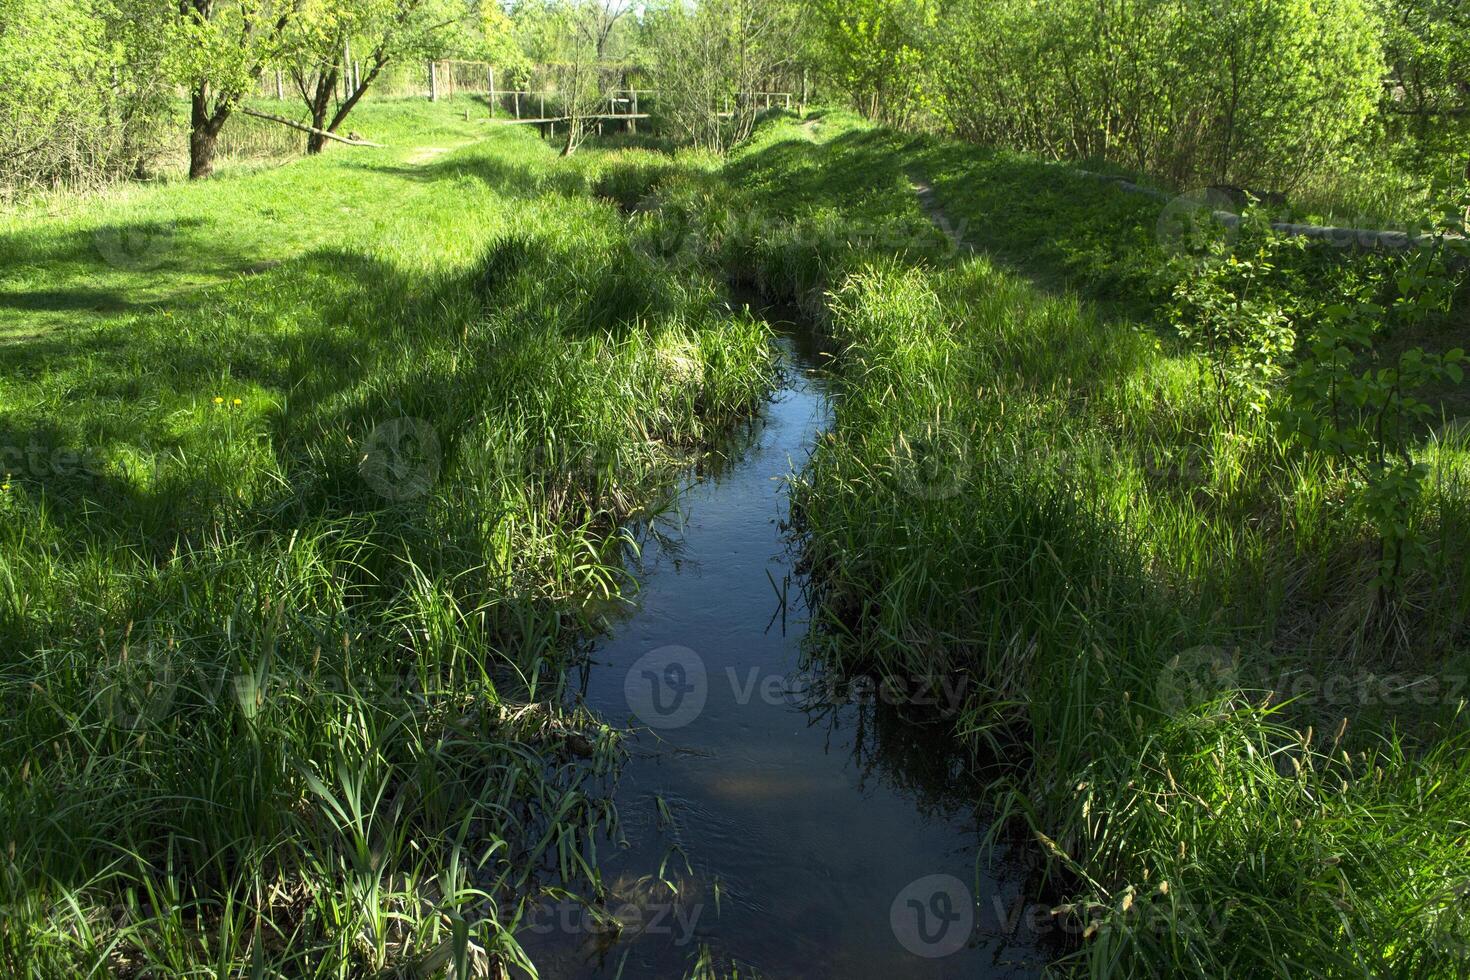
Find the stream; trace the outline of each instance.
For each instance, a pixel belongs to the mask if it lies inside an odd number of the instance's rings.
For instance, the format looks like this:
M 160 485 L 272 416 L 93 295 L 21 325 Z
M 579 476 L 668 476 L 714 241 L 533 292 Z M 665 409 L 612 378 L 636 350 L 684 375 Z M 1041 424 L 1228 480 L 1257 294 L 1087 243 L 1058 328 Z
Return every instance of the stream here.
M 789 533 L 786 478 L 800 470 L 830 419 L 829 387 L 813 331 L 785 323 L 773 312 L 783 382 L 766 411 L 727 449 L 725 462 L 684 489 L 672 527 L 645 536 L 636 609 L 595 647 L 580 692 L 588 706 L 611 724 L 626 722 L 637 730 L 616 788 L 622 840 L 597 850 L 610 910 L 623 928 L 609 928 L 570 902 L 539 907 L 517 937 L 547 979 L 685 977 L 705 948 L 721 966 L 738 963 L 741 977 L 874 979 L 1035 977 L 1044 959 L 1034 944 L 1011 940 L 1004 927 L 1021 894 L 1024 868 L 980 847 L 986 825 L 978 787 L 952 755 L 943 729 L 907 726 L 862 690 L 837 692 L 804 667 L 808 615 Z

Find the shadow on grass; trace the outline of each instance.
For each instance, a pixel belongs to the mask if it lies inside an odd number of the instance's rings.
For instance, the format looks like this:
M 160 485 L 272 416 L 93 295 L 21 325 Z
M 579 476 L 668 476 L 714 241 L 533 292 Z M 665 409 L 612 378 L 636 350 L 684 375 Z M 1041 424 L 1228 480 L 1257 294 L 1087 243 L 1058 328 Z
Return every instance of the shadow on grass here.
M 48 232 L 13 232 L 0 237 L 0 321 L 0 339 L 8 366 L 19 342 L 61 330 L 93 327 L 166 306 L 188 305 L 189 295 L 237 276 L 257 275 L 271 267 L 271 261 L 217 233 L 213 223 L 197 218 L 163 222 L 143 220 Z M 30 286 L 32 281 L 47 283 L 43 289 Z

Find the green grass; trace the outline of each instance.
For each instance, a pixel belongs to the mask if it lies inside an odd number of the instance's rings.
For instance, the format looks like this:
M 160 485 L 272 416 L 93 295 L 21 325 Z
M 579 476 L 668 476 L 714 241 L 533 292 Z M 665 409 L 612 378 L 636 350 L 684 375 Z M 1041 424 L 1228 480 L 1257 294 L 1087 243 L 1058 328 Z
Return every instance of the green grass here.
M 797 488 L 796 504 L 828 641 L 821 648 L 830 667 L 962 683 L 969 696 L 959 717 L 939 718 L 1000 774 L 994 803 L 1029 830 L 1048 859 L 1057 926 L 1078 940 L 1058 969 L 1099 976 L 1458 976 L 1468 965 L 1463 892 L 1470 869 L 1470 775 L 1461 677 L 1467 672 L 1467 445 L 1426 438 L 1417 453 L 1433 470 L 1418 517 L 1431 550 L 1409 585 L 1404 640 L 1390 656 L 1361 630 L 1374 599 L 1371 533 L 1346 511 L 1347 478 L 1328 461 L 1289 446 L 1263 417 L 1226 428 L 1213 410 L 1204 361 L 1157 330 L 1164 259 L 1154 234 L 1161 205 L 1026 158 L 895 135 L 835 114 L 768 126 L 727 165 L 725 192 L 669 185 L 666 224 L 692 224 L 709 257 L 777 297 L 804 301 L 834 337 L 842 386 L 834 426 Z M 949 250 L 930 228 L 911 184 L 932 180 L 939 203 L 983 253 Z M 1303 275 L 1365 261 L 1334 254 Z M 1409 698 L 1398 690 L 1412 680 L 1432 694 Z
M 501 965 L 521 962 L 510 929 L 544 877 L 598 902 L 618 735 L 562 699 L 569 652 L 629 590 L 621 521 L 662 501 L 676 466 L 762 402 L 771 376 L 767 329 L 723 304 L 726 276 L 803 307 L 832 336 L 840 394 L 834 424 L 793 493 L 821 625 L 816 653 L 829 666 L 963 685 L 961 710 L 938 718 L 994 777 L 997 835 L 1023 829 L 1046 861 L 1052 932 L 1071 938 L 1058 972 L 1105 976 L 1458 976 L 1467 968 L 1470 786 L 1465 706 L 1470 454 L 1462 432 L 1415 447 L 1431 471 L 1417 520 L 1430 552 L 1406 583 L 1400 643 L 1376 644 L 1362 627 L 1374 602 L 1372 532 L 1343 505 L 1352 483 L 1331 461 L 1290 446 L 1264 417 L 1221 425 L 1201 358 L 1159 329 L 1168 287 L 1155 203 L 1051 164 L 878 130 L 840 112 L 772 121 L 726 162 L 627 149 L 563 161 L 526 131 L 465 121 L 459 107 L 380 103 L 352 126 L 391 145 L 73 202 L 44 201 L 0 224 L 0 439 L 11 473 L 0 489 L 0 962 L 11 975 L 431 975 L 481 950 Z M 1366 261 L 1337 253 L 1287 270 L 1313 302 Z M 953 247 L 914 194 L 920 180 L 978 253 Z M 695 973 L 729 972 L 702 951 Z
M 500 965 L 522 959 L 509 930 L 543 872 L 599 900 L 596 854 L 616 818 L 604 793 L 618 738 L 598 721 L 562 707 L 569 650 L 629 588 L 620 521 L 659 500 L 681 462 L 763 401 L 771 371 L 766 326 L 725 311 L 710 277 L 666 278 L 632 242 L 619 210 L 588 195 L 589 180 L 524 131 L 456 121 L 448 110 L 386 106 L 362 114 L 395 134 L 389 151 L 337 151 L 272 170 L 105 196 L 60 216 L 40 208 L 6 219 L 0 289 L 8 316 L 0 362 L 0 439 L 10 471 L 0 490 L 0 907 L 0 962 L 6 975 L 359 976 L 407 968 L 434 973 L 478 947 Z

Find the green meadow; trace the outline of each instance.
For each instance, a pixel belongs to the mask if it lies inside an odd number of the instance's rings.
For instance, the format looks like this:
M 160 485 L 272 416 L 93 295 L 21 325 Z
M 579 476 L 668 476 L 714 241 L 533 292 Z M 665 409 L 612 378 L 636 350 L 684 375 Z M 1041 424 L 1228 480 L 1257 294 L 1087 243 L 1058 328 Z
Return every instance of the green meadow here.
M 982 780 L 994 839 L 1030 853 L 1058 976 L 1460 977 L 1470 963 L 1469 719 L 1470 431 L 1457 369 L 1464 309 L 1423 297 L 1446 272 L 1406 258 L 1285 242 L 1250 225 L 1196 249 L 1170 236 L 1162 202 L 1032 156 L 897 132 L 844 112 L 772 113 L 727 157 L 592 142 L 568 160 L 531 128 L 494 125 L 469 101 L 364 102 L 352 124 L 390 148 L 341 149 L 275 166 L 226 164 L 215 179 L 37 199 L 0 219 L 0 905 L 0 963 L 10 976 L 504 976 L 534 969 L 515 932 L 548 873 L 595 909 L 620 816 L 610 802 L 625 732 L 571 696 L 577 654 L 635 595 L 630 524 L 667 510 L 686 467 L 763 407 L 776 382 L 770 326 L 732 298 L 737 288 L 799 311 L 832 352 L 834 423 L 791 479 L 792 535 L 809 575 L 817 665 L 833 675 L 876 674 L 963 692 L 956 710 L 907 713 L 951 741 Z M 1388 465 L 1362 470 L 1347 439 L 1302 438 L 1283 419 L 1280 362 L 1225 343 L 1244 377 L 1219 372 L 1222 351 L 1179 329 L 1180 322 L 1350 321 L 1347 293 L 1391 312 L 1439 368 L 1421 384 L 1382 377 L 1357 408 L 1397 426 Z M 1362 504 L 1364 482 L 1394 496 L 1388 512 Z M 1348 389 L 1362 364 L 1347 355 L 1330 393 Z

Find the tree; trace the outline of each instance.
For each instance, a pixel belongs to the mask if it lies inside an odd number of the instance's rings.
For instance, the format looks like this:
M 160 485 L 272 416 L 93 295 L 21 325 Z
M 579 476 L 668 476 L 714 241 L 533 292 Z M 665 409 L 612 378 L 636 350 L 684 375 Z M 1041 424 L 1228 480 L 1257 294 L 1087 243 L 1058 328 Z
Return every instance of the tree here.
M 757 114 L 757 103 L 744 95 L 755 91 L 790 63 L 797 30 L 796 8 L 782 0 L 705 0 L 692 10 L 677 0 L 651 11 L 646 24 L 652 75 L 659 93 L 659 115 L 680 141 L 719 153 L 751 135 Z M 732 109 L 727 120 L 722 111 L 727 105 Z
M 1185 186 L 1224 183 L 1289 191 L 1305 177 L 1331 170 L 1347 141 L 1360 134 L 1377 101 L 1384 69 L 1369 0 L 1054 0 L 1044 5 L 1025 0 L 950 0 L 936 58 L 935 91 L 939 112 L 964 137 L 1072 158 L 1101 157 Z
M 1378 12 L 1383 28 L 1385 54 L 1390 70 L 1387 88 L 1389 111 L 1426 120 L 1436 116 L 1470 113 L 1470 9 L 1460 0 L 1377 0 Z
M 868 116 L 892 124 L 902 124 L 912 115 L 922 91 L 924 76 L 929 64 L 929 35 L 939 23 L 940 8 L 938 0 L 809 0 L 809 14 L 814 18 L 819 34 L 820 49 L 826 72 L 847 92 L 856 106 Z
M 535 0 L 516 5 L 511 13 L 517 29 L 533 60 L 542 63 L 549 72 L 567 121 L 567 136 L 562 150 L 564 157 L 573 154 L 585 138 L 590 119 L 608 103 L 611 88 L 622 79 L 622 67 L 608 63 L 616 45 L 619 26 L 634 9 L 631 0 Z
M 290 66 L 291 76 L 318 132 L 308 134 L 307 153 L 319 153 L 327 141 L 323 133 L 336 133 L 384 69 L 397 59 L 440 58 L 455 38 L 470 34 L 471 10 L 459 0 L 357 0 L 321 6 L 314 17 L 298 19 Z M 485 12 L 486 30 L 504 30 L 505 15 L 495 6 Z M 362 72 L 349 55 L 353 49 L 366 53 Z
M 292 28 L 306 0 L 177 0 L 176 13 L 168 27 L 171 58 L 168 68 L 173 79 L 188 88 L 190 100 L 190 179 L 210 176 L 219 133 L 242 99 L 253 90 L 266 67 L 281 60 L 292 38 Z
M 93 184 L 143 170 L 162 133 L 169 95 L 159 70 L 164 54 L 163 25 L 166 15 L 153 0 L 82 0 L 60 5 L 41 0 L 0 0 L 0 133 L 0 188 L 36 187 L 60 184 Z

